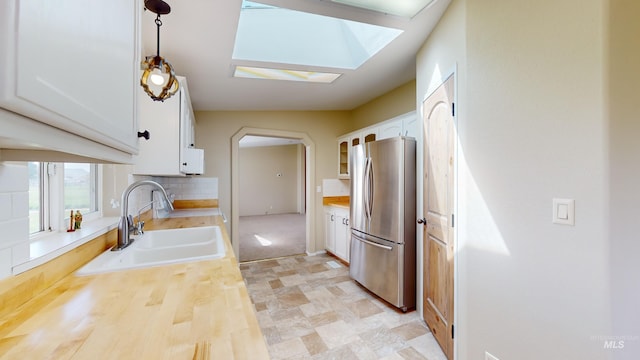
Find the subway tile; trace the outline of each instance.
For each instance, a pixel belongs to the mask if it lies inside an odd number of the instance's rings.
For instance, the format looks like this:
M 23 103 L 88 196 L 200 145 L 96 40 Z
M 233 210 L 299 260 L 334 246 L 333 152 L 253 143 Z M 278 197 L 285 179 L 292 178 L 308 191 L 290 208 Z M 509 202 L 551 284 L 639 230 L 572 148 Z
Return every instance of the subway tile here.
M 25 262 L 29 261 L 30 257 L 30 246 L 29 241 L 17 244 L 12 247 L 12 265 L 14 266 L 25 263 Z
M 12 249 L 10 248 L 6 248 L 4 249 L 0 249 L 0 279 L 6 278 L 12 274 Z
M 29 216 L 29 192 L 18 192 L 12 194 L 12 218 L 18 218 L 22 217 Z
M 0 163 L 0 192 L 4 193 L 7 192 L 13 192 L 28 191 L 29 184 L 28 181 L 28 171 L 26 163 Z
M 2 222 L 0 222 L 0 234 L 3 234 L 0 238 L 0 248 L 8 247 L 18 243 L 24 242 L 28 242 L 29 226 L 28 217 L 23 217 L 25 218 L 14 219 Z
M 11 219 L 13 214 L 12 195 L 9 193 L 0 193 L 0 221 L 6 221 Z

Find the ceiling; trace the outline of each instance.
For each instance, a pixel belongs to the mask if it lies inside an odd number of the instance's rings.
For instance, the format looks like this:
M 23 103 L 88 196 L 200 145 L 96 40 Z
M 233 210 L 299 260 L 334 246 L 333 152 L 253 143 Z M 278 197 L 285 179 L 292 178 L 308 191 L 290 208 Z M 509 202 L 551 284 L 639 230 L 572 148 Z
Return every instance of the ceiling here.
M 282 67 L 282 64 L 235 60 L 232 56 L 242 0 L 165 0 L 171 7 L 171 13 L 161 17 L 160 54 L 173 65 L 176 74 L 186 76 L 193 108 L 197 111 L 216 110 L 351 110 L 415 78 L 416 70 L 415 55 L 444 12 L 450 0 L 436 0 L 411 19 L 394 16 L 352 7 L 325 0 L 265 0 L 260 2 L 280 7 L 400 29 L 405 31 L 386 47 L 355 70 L 302 66 L 287 66 L 295 70 L 330 72 L 339 72 L 344 74 L 330 84 L 239 78 L 232 77 L 235 65 L 266 67 Z M 145 10 L 141 26 L 143 35 L 143 57 L 156 53 L 156 37 L 155 14 Z

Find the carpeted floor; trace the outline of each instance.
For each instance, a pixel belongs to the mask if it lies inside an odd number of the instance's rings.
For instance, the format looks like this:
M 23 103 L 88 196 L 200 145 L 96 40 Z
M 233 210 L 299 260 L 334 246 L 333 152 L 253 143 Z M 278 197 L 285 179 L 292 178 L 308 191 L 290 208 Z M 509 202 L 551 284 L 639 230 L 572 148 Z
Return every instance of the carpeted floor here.
M 273 214 L 275 215 L 241 216 L 239 220 L 239 261 L 243 262 L 256 260 L 269 259 L 299 254 L 304 254 L 306 250 L 306 241 L 305 237 L 306 227 L 304 214 Z

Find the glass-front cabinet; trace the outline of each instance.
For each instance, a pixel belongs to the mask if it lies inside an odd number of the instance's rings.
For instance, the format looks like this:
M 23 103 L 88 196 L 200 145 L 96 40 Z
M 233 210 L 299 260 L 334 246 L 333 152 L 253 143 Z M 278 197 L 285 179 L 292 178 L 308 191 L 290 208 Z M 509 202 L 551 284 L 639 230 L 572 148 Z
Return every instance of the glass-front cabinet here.
M 338 179 L 349 179 L 349 166 L 350 148 L 350 144 L 349 146 L 350 141 L 349 137 L 346 137 L 338 139 Z

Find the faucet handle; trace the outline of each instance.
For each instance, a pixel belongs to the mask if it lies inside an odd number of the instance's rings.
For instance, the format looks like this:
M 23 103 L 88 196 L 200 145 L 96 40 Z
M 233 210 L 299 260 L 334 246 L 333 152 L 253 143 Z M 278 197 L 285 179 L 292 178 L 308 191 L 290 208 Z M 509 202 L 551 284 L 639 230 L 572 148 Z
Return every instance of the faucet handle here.
M 144 234 L 144 228 L 145 222 L 140 220 L 139 219 L 137 226 L 136 226 L 138 234 L 139 235 Z

